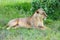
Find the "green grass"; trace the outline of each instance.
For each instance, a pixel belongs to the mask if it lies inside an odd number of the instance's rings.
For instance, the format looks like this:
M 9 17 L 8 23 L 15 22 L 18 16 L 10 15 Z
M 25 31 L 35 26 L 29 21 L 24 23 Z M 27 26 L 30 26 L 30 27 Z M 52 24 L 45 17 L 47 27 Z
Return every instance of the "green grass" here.
M 55 29 L 49 30 L 48 28 L 47 30 L 39 30 L 39 29 L 33 29 L 33 28 L 32 29 L 27 29 L 27 28 L 17 28 L 17 29 L 10 29 L 10 30 L 7 30 L 7 29 L 2 29 L 2 30 L 0 30 L 0 40 L 60 40 L 60 31 L 58 29 L 54 30 Z M 55 23 L 53 24 L 54 26 L 52 26 L 52 24 L 50 24 L 52 28 L 55 28 L 56 27 L 54 24 L 55 24 Z M 60 23 L 56 21 L 56 25 L 59 25 L 58 23 Z M 57 26 L 57 27 L 59 27 Z M 50 26 L 49 26 L 50 27 Z M 54 26 L 55 26 L 55 27 Z
M 0 0 L 0 6 L 11 5 L 13 5 L 17 3 L 31 3 L 33 1 L 31 0 L 26 1 L 28 0 Z
M 10 29 L 10 30 L 4 29 L 5 25 L 8 23 L 8 21 L 15 18 L 23 18 L 23 17 L 27 17 L 32 15 L 32 12 L 31 11 L 28 11 L 26 9 L 23 8 L 26 8 L 28 4 L 29 6 L 28 10 L 30 9 L 31 6 L 31 4 L 30 5 L 27 3 L 27 5 L 23 3 L 23 1 L 25 2 L 27 2 L 27 0 L 20 1 L 20 0 L 15 0 L 15 2 L 13 2 L 14 0 L 0 0 L 0 40 L 60 40 L 60 20 L 56 20 L 55 22 L 54 20 L 48 19 L 45 21 L 45 25 L 50 28 L 50 29 L 46 29 L 46 30 L 33 29 L 35 28 L 27 29 L 27 28 L 17 28 L 17 29 Z M 7 4 L 6 1 L 9 1 L 9 3 Z M 20 2 L 23 3 L 23 5 L 22 4 L 19 4 Z M 21 7 L 19 5 L 21 5 L 22 8 L 18 8 Z M 30 3 L 32 0 L 29 0 Z M 10 3 L 10 2 L 12 2 Z M 18 2 L 16 3 L 16 2 Z M 11 4 L 13 4 L 11 5 Z M 2 2 L 1 2 L 2 1 Z M 26 5 L 26 6 L 25 5 Z M 51 29 L 51 30 L 50 30 Z

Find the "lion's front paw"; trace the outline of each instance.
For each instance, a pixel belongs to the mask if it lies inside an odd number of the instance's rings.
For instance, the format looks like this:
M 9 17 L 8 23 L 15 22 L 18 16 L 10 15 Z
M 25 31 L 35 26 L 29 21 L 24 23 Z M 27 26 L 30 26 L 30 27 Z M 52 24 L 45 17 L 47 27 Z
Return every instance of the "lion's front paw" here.
M 44 26 L 40 26 L 38 27 L 42 30 L 46 30 L 46 27 Z

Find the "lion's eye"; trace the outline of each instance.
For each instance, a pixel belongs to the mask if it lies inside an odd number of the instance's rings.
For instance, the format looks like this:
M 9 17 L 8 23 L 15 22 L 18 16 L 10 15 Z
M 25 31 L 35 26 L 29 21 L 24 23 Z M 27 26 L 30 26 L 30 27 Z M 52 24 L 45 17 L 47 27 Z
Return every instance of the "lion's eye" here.
M 39 11 L 35 12 L 38 14 L 39 14 Z

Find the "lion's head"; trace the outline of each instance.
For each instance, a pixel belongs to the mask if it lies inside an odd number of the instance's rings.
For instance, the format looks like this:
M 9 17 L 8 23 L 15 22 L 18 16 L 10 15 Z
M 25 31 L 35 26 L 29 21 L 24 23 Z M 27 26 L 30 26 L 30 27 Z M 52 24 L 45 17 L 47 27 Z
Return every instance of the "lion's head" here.
M 41 7 L 40 9 L 36 10 L 34 16 L 44 19 L 46 19 L 47 15 L 45 12 Z

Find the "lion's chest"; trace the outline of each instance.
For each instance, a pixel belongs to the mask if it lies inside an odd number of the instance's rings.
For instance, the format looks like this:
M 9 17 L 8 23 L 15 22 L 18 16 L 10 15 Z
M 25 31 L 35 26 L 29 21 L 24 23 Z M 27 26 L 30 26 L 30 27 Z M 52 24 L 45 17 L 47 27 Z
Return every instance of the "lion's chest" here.
M 44 25 L 43 24 L 43 20 L 39 18 L 34 18 L 36 19 L 33 19 L 34 24 L 38 26 Z

